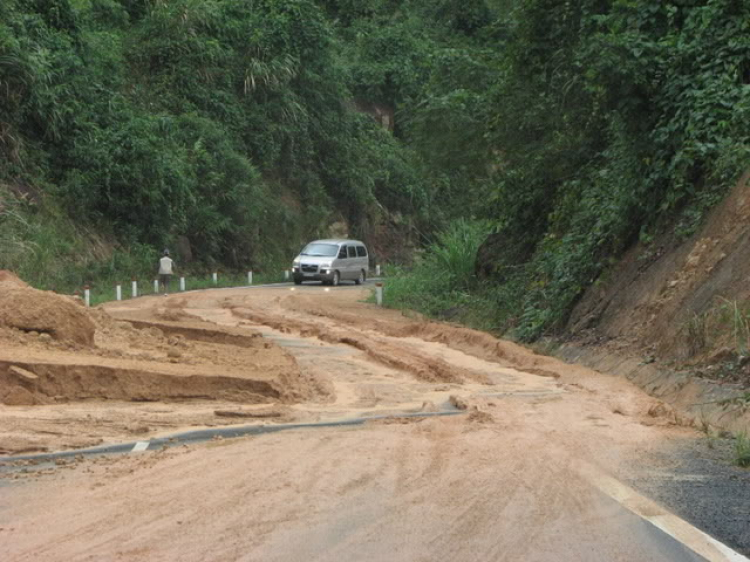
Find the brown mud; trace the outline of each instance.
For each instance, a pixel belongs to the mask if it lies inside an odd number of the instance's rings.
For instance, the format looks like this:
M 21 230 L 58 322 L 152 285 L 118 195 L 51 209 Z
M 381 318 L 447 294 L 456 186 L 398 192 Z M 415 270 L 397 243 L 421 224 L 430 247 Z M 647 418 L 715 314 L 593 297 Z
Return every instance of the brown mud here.
M 177 296 L 144 298 L 107 305 L 91 315 L 97 323 L 96 352 L 85 351 L 88 363 L 108 365 L 133 362 L 184 381 L 186 369 L 200 369 L 218 378 L 228 371 L 238 380 L 262 381 L 285 395 L 247 404 L 211 398 L 140 403 L 99 398 L 29 406 L 0 406 L 0 442 L 5 450 L 37 450 L 164 435 L 186 427 L 379 418 L 359 427 L 291 431 L 120 456 L 76 460 L 48 470 L 11 473 L 0 513 L 0 549 L 12 561 L 96 559 L 137 560 L 435 560 L 667 560 L 654 551 L 648 535 L 591 486 L 578 467 L 582 463 L 619 478 L 639 472 L 642 458 L 671 444 L 695 439 L 695 431 L 681 427 L 674 411 L 621 377 L 603 375 L 460 327 L 423 321 L 364 303 L 368 289 L 304 287 L 206 291 Z M 53 355 L 58 366 L 81 362 L 79 352 L 25 334 L 1 354 L 19 379 L 36 376 L 37 356 Z M 464 410 L 464 415 L 418 420 L 404 417 L 404 413 L 439 411 L 449 407 Z M 655 468 L 666 474 L 673 468 L 665 461 Z M 213 332 L 220 343 L 204 341 Z
M 53 450 L 97 444 L 106 439 L 129 439 L 135 426 L 138 435 L 155 435 L 170 428 L 241 423 L 241 419 L 220 419 L 214 411 L 236 409 L 238 405 L 289 404 L 328 399 L 326 384 L 302 373 L 293 356 L 253 330 L 220 329 L 184 313 L 176 306 L 162 307 L 160 300 L 152 299 L 139 321 L 116 320 L 102 309 L 87 309 L 68 298 L 33 290 L 6 273 L 2 276 L 3 294 L 12 296 L 18 306 L 34 301 L 47 311 L 38 317 L 0 304 L 0 423 L 0 452 L 7 453 Z M 99 411 L 118 419 L 119 432 L 110 427 L 98 429 Z M 172 415 L 154 417 L 146 404 L 159 404 Z M 73 338 L 81 324 L 91 327 L 90 338 Z M 207 402 L 213 404 L 211 408 L 194 407 Z M 166 317 L 181 319 L 177 322 L 162 319 Z M 54 309 L 67 319 L 55 316 Z
M 54 340 L 79 344 L 88 346 L 93 345 L 95 326 L 79 302 L 69 297 L 62 296 L 50 291 L 42 291 L 31 288 L 10 272 L 0 270 L 0 328 L 4 327 L 37 334 L 44 334 Z

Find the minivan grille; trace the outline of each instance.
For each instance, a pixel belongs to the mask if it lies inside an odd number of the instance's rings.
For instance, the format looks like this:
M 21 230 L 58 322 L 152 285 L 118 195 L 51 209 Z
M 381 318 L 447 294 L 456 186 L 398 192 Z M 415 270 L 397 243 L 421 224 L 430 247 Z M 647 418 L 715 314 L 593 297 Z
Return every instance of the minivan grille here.
M 318 266 L 313 264 L 302 264 L 301 267 L 301 271 L 304 273 L 317 273 L 318 271 Z

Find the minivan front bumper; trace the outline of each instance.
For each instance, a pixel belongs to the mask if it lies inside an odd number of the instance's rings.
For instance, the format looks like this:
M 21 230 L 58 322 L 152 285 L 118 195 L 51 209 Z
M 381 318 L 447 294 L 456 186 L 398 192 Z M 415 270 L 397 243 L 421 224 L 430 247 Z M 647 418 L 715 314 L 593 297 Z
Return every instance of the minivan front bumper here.
M 295 282 L 314 281 L 333 281 L 334 270 L 330 268 L 324 268 L 320 269 L 316 272 L 305 272 L 300 269 L 300 267 L 293 267 L 293 277 Z

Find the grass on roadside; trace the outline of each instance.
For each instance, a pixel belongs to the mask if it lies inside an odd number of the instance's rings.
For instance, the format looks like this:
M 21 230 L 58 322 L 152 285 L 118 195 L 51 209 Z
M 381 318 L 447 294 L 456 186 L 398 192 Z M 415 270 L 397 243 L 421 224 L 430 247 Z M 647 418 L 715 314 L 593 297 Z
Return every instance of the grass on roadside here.
M 185 274 L 185 285 L 186 291 L 219 288 L 243 287 L 248 285 L 247 273 L 219 273 L 217 283 L 213 282 L 211 272 L 203 274 Z M 116 280 L 118 281 L 101 282 L 91 285 L 91 302 L 92 306 L 116 300 L 116 286 L 119 282 L 122 287 L 122 296 L 123 300 L 131 299 L 131 279 Z M 253 285 L 259 285 L 284 281 L 284 274 L 282 269 L 277 272 L 253 273 Z M 138 296 L 146 296 L 160 294 L 155 290 L 154 283 L 155 275 L 144 275 L 138 277 Z M 171 294 L 179 293 L 179 275 L 174 275 L 169 288 Z
M 490 232 L 490 226 L 482 221 L 459 220 L 453 223 L 443 232 L 419 255 L 411 267 L 387 267 L 384 295 L 384 305 L 391 308 L 416 311 L 430 317 L 442 320 L 458 322 L 473 328 L 497 334 L 504 333 L 510 328 L 511 309 L 522 297 L 517 288 L 524 286 L 519 283 L 509 283 L 498 285 L 478 279 L 475 273 L 477 251 Z
M 735 436 L 735 458 L 734 460 L 736 465 L 745 468 L 750 468 L 750 439 L 745 431 L 740 433 Z

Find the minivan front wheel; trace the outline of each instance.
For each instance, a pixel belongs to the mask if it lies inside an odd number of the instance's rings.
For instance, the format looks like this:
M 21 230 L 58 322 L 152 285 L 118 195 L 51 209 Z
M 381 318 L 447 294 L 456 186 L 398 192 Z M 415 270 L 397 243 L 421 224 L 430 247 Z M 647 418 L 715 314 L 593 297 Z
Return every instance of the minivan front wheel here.
M 340 281 L 340 273 L 337 271 L 335 271 L 333 275 L 333 277 L 331 283 L 334 286 L 338 286 Z
M 361 285 L 365 280 L 365 274 L 364 270 L 361 270 L 358 277 L 356 281 L 355 280 L 356 285 Z

